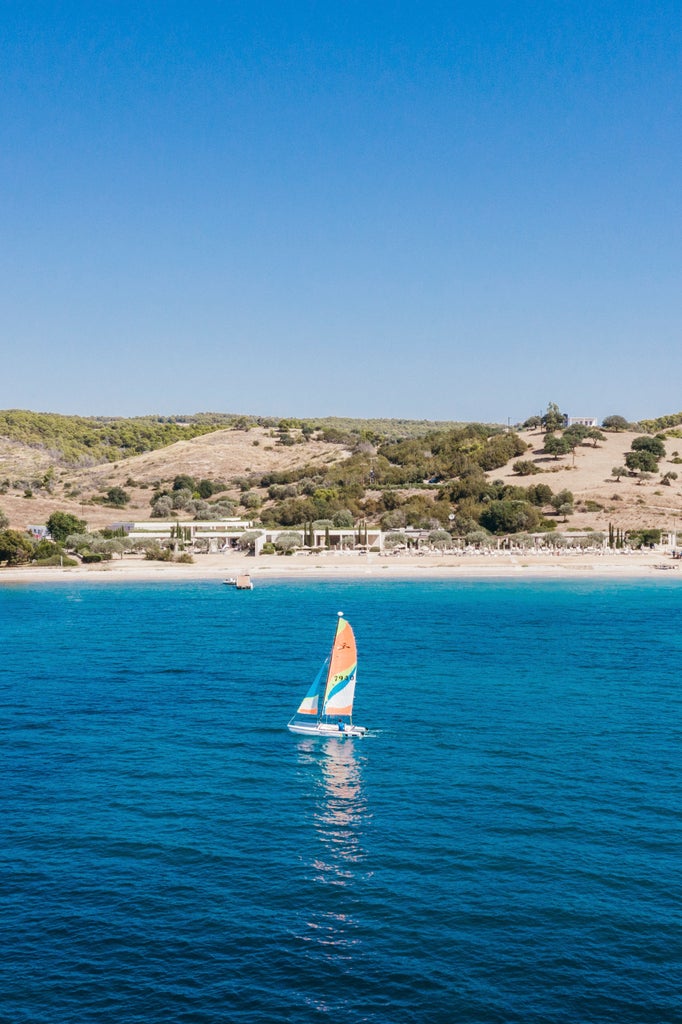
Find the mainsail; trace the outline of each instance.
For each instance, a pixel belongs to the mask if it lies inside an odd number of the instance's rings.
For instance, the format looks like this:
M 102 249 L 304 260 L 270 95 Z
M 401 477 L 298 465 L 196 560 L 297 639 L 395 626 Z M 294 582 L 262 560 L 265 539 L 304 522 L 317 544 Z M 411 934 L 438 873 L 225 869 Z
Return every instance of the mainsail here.
M 339 616 L 331 654 L 323 702 L 322 712 L 323 716 L 350 716 L 352 712 L 357 670 L 357 648 L 353 631 L 348 621 Z

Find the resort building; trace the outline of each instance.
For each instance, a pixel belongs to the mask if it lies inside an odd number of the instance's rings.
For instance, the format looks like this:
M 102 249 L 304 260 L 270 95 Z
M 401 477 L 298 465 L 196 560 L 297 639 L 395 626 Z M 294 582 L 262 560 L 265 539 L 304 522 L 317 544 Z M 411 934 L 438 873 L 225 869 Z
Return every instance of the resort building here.
M 282 527 L 269 528 L 254 525 L 252 521 L 231 518 L 216 521 L 172 520 L 153 520 L 138 522 L 120 522 L 111 524 L 111 530 L 124 530 L 130 539 L 154 541 L 160 544 L 181 541 L 187 545 L 201 544 L 201 549 L 210 553 L 224 553 L 237 549 L 244 534 L 249 532 L 254 555 L 259 556 L 266 545 L 276 546 L 289 534 L 296 534 L 303 542 L 306 534 L 303 528 L 288 530 Z M 439 547 L 432 530 L 409 526 L 389 531 L 363 525 L 356 528 L 320 527 L 313 529 L 311 537 L 296 548 L 302 554 L 313 552 L 366 552 L 389 554 L 403 551 L 431 553 Z M 463 538 L 452 538 L 452 553 L 468 550 L 472 547 L 495 551 L 518 549 L 546 551 L 556 546 L 556 541 L 545 532 L 535 532 L 522 539 L 505 536 L 492 536 L 469 545 Z M 560 546 L 567 550 L 584 548 L 605 550 L 609 547 L 606 535 L 598 531 L 574 531 L 563 535 Z M 657 548 L 678 552 L 679 532 L 674 529 L 663 529 Z M 36 539 L 45 534 L 35 532 L 45 527 L 29 527 Z
M 369 550 L 384 551 L 383 534 L 380 528 L 366 528 L 359 529 L 330 527 L 313 530 L 312 539 L 312 544 L 307 546 L 309 550 L 326 549 L 334 551 Z M 260 529 L 260 536 L 256 539 L 254 551 L 255 555 L 259 555 L 266 544 L 277 544 L 278 539 L 289 531 L 279 527 L 272 529 Z M 303 536 L 303 530 L 292 531 Z
M 199 541 L 207 541 L 209 553 L 237 547 L 238 541 L 242 534 L 252 528 L 252 522 L 235 518 L 221 520 L 207 521 L 183 520 L 154 520 L 138 522 L 121 522 L 112 524 L 111 529 L 123 529 L 130 538 L 136 540 L 155 540 L 159 542 L 170 540 L 178 535 L 178 527 L 189 544 Z
M 187 545 L 206 541 L 208 551 L 213 553 L 229 551 L 238 547 L 240 539 L 245 532 L 255 534 L 254 554 L 259 555 L 266 544 L 276 545 L 281 536 L 291 532 L 303 535 L 303 529 L 288 531 L 282 527 L 270 528 L 255 526 L 252 521 L 233 518 L 213 521 L 175 520 L 155 520 L 112 523 L 110 529 L 123 530 L 131 540 L 148 540 L 160 543 L 172 541 L 181 537 Z M 384 552 L 386 534 L 379 528 L 364 525 L 357 528 L 321 527 L 313 529 L 312 543 L 301 545 L 305 549 L 331 550 L 338 551 L 365 550 Z M 427 543 L 430 531 L 409 527 L 396 531 L 406 537 L 403 547 L 418 548 Z

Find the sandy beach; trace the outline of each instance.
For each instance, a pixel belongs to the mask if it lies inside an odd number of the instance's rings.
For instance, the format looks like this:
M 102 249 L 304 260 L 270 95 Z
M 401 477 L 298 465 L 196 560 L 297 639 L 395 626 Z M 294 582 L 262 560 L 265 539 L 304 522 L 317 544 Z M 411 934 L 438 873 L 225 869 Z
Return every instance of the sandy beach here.
M 143 556 L 132 556 L 102 564 L 62 568 L 27 566 L 0 569 L 0 584 L 82 581 L 100 581 L 205 579 L 218 581 L 244 573 L 249 573 L 255 586 L 259 579 L 282 578 L 393 578 L 397 579 L 512 578 L 575 578 L 598 577 L 617 579 L 626 578 L 682 578 L 682 560 L 674 559 L 669 551 L 648 551 L 642 552 L 626 552 L 535 554 L 500 552 L 496 554 L 387 555 L 369 554 L 305 554 L 290 556 L 265 555 L 258 558 L 237 553 L 197 555 L 193 564 L 165 563 L 145 560 Z

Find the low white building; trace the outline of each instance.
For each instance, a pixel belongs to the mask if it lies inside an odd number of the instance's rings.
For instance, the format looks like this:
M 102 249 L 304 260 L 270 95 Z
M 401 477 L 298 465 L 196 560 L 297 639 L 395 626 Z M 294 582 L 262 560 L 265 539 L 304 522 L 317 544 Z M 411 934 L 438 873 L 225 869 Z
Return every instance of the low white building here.
M 365 541 L 365 529 L 332 527 L 313 529 L 313 539 L 311 549 L 349 550 L 359 548 L 379 551 L 383 551 L 383 533 L 379 527 L 367 527 Z M 254 554 L 260 554 L 265 544 L 270 543 L 275 544 L 280 536 L 290 531 L 280 528 L 261 529 L 260 536 L 256 539 Z M 290 532 L 297 532 L 303 536 L 305 530 L 299 529 Z
M 593 417 L 577 416 L 567 416 L 564 417 L 564 426 L 568 427 L 576 425 L 582 426 L 590 428 L 599 426 L 599 422 L 597 418 Z
M 238 540 L 244 532 L 252 528 L 252 522 L 235 518 L 227 519 L 202 521 L 174 519 L 170 520 L 153 520 L 137 522 L 121 522 L 112 524 L 111 529 L 123 529 L 128 537 L 137 540 L 153 540 L 160 541 L 169 540 L 177 536 L 178 527 L 182 530 L 189 544 L 200 540 L 208 541 L 208 549 L 215 552 L 231 547 L 236 547 Z

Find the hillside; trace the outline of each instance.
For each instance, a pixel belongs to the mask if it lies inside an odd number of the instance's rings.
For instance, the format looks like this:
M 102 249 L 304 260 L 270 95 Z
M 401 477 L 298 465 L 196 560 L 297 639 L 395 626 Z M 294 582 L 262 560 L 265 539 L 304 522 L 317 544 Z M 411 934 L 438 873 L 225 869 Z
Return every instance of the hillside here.
M 644 482 L 624 475 L 617 483 L 612 473 L 613 467 L 622 465 L 634 439 L 642 434 L 638 431 L 625 431 L 605 434 L 605 439 L 595 447 L 590 443 L 579 446 L 574 454 L 556 459 L 542 452 L 544 432 L 536 431 L 521 432 L 521 437 L 531 445 L 527 458 L 541 469 L 543 473 L 521 479 L 513 472 L 512 462 L 488 476 L 509 483 L 548 483 L 554 491 L 569 490 L 574 494 L 576 511 L 561 528 L 608 530 L 609 522 L 624 529 L 657 527 L 663 529 L 682 529 L 682 475 L 669 486 L 661 485 L 660 476 Z M 682 450 L 682 439 L 672 437 L 665 440 L 666 455 L 660 465 L 660 473 L 680 471 L 682 466 L 673 461 Z M 585 508 L 587 502 L 599 504 L 603 508 L 589 510 Z
M 551 516 L 560 530 L 607 530 L 610 523 L 624 530 L 645 528 L 682 529 L 682 482 L 673 475 L 682 468 L 680 431 L 670 426 L 663 442 L 665 452 L 654 474 L 614 478 L 612 468 L 623 465 L 639 430 L 604 433 L 603 439 L 585 441 L 571 454 L 556 458 L 543 451 L 545 433 L 537 428 L 515 432 L 474 424 L 461 427 L 400 421 L 330 421 L 316 428 L 304 421 L 279 421 L 279 426 L 258 426 L 246 417 L 226 430 L 197 416 L 197 425 L 207 432 L 135 455 L 82 467 L 64 465 L 63 452 L 0 437 L 0 507 L 16 530 L 43 523 L 55 509 L 73 513 L 95 530 L 121 520 L 150 519 L 153 501 L 163 497 L 179 516 L 233 514 L 275 525 L 289 526 L 341 513 L 398 530 L 405 524 L 433 528 L 440 523 L 462 536 L 479 528 L 492 501 L 522 499 L 540 484 L 555 494 L 566 491 L 573 495 L 572 512 L 564 505 L 560 514 L 544 498 L 537 512 L 551 527 Z M 196 506 L 178 501 L 178 477 L 192 478 L 188 495 L 202 483 L 209 498 Z M 117 508 L 106 501 L 111 488 L 121 488 L 129 500 Z M 521 477 L 513 467 L 520 459 L 533 464 L 535 471 Z
M 434 430 L 450 429 L 462 425 L 452 422 L 415 421 L 402 419 L 353 419 L 334 417 L 315 419 L 287 419 L 226 413 L 199 413 L 187 415 L 131 417 L 83 417 L 13 409 L 0 411 L 0 438 L 43 453 L 53 462 L 63 467 L 85 467 L 118 460 L 167 447 L 176 442 L 227 429 L 249 430 L 258 427 L 269 429 L 300 429 L 309 437 L 315 434 L 321 439 L 337 441 L 341 437 L 365 437 L 389 440 L 421 437 Z
M 12 528 L 25 529 L 28 524 L 43 523 L 57 507 L 86 520 L 91 529 L 98 529 L 120 519 L 148 519 L 150 515 L 150 497 L 155 485 L 172 482 L 175 477 L 184 474 L 194 477 L 219 479 L 229 482 L 238 477 L 291 470 L 304 463 L 321 466 L 341 461 L 350 453 L 338 444 L 310 441 L 303 445 L 283 446 L 275 443 L 271 430 L 257 427 L 250 430 L 219 430 L 151 452 L 94 467 L 66 469 L 56 468 L 47 455 L 15 442 L 0 441 L 0 480 L 11 480 L 19 484 L 0 495 L 0 507 L 9 518 Z M 93 498 L 116 486 L 124 487 L 131 499 L 123 510 L 91 503 Z M 32 496 L 25 497 L 26 486 L 37 474 L 42 478 L 52 465 L 54 476 L 51 490 L 29 486 Z M 238 496 L 238 489 L 230 488 L 229 493 Z

